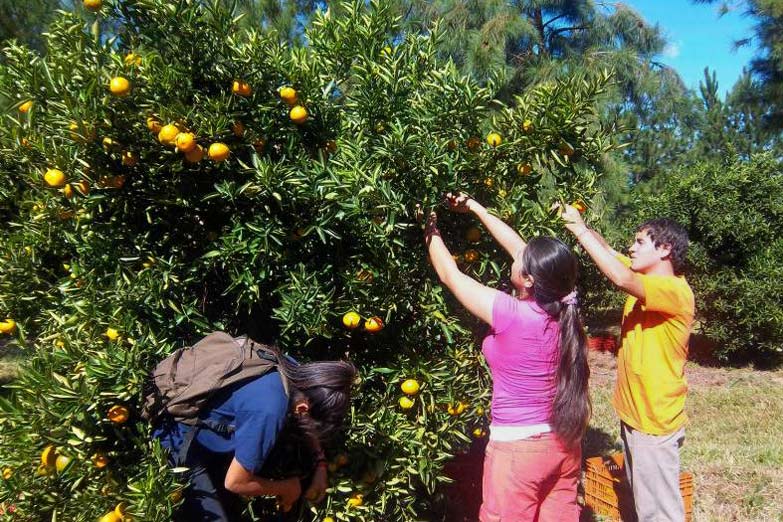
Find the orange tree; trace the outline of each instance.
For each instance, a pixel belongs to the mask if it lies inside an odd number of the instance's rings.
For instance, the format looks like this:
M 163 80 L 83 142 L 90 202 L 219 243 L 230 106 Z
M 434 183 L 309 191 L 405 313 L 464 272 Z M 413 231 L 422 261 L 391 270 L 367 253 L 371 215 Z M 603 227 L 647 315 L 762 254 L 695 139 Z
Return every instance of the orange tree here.
M 262 340 L 274 339 L 300 359 L 349 357 L 362 369 L 348 431 L 332 462 L 332 489 L 327 501 L 301 516 L 345 520 L 412 520 L 432 512 L 444 463 L 487 427 L 488 380 L 475 347 L 477 327 L 437 284 L 425 257 L 413 204 L 438 209 L 446 190 L 468 190 L 525 235 L 550 229 L 554 218 L 547 208 L 556 200 L 591 202 L 600 163 L 612 147 L 612 128 L 601 122 L 594 109 L 609 81 L 609 75 L 569 78 L 541 85 L 516 97 L 511 107 L 493 101 L 494 85 L 478 85 L 438 59 L 439 27 L 417 34 L 403 33 L 389 4 L 346 3 L 314 16 L 303 45 L 286 45 L 272 32 L 242 30 L 220 2 L 142 0 L 90 1 L 88 10 L 60 14 L 46 38 L 46 56 L 15 44 L 5 49 L 0 78 L 3 124 L 0 128 L 0 210 L 4 224 L 0 255 L 0 334 L 30 354 L 10 392 L 0 400 L 0 503 L 17 520 L 167 520 L 180 495 L 178 481 L 137 412 L 148 370 L 172 349 L 213 329 L 248 332 Z M 502 285 L 509 262 L 467 216 L 442 214 L 442 227 L 464 270 L 491 285 Z M 266 507 L 259 500 L 249 506 L 249 517 Z

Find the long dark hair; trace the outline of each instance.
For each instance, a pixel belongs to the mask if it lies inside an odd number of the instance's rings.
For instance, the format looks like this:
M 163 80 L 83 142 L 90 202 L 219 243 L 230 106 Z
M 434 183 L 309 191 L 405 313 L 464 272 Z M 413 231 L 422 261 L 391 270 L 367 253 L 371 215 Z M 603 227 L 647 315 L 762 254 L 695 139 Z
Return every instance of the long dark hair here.
M 341 430 L 350 404 L 351 388 L 357 376 L 357 371 L 354 365 L 345 361 L 325 361 L 296 364 L 284 356 L 278 356 L 279 362 L 278 369 L 288 383 L 290 404 L 295 404 L 303 399 L 307 401 L 309 409 L 306 415 L 291 415 L 291 419 L 302 434 L 311 439 L 325 443 Z
M 553 318 L 559 321 L 559 359 L 556 375 L 557 388 L 550 421 L 553 430 L 567 446 L 579 444 L 588 424 L 591 412 L 588 384 L 590 371 L 587 360 L 587 339 L 579 313 L 575 295 L 568 295 L 574 291 L 578 273 L 578 263 L 576 257 L 562 241 L 549 237 L 540 237 L 529 241 L 522 257 L 522 272 L 533 277 L 532 296 L 537 304 Z

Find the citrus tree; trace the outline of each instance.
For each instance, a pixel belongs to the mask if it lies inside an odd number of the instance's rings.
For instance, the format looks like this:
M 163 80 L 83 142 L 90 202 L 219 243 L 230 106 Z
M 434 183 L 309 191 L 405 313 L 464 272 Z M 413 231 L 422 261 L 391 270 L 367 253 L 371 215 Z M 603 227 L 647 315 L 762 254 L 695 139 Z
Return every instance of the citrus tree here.
M 595 107 L 610 80 L 608 73 L 552 81 L 517 96 L 510 107 L 494 101 L 494 85 L 479 85 L 437 58 L 440 29 L 436 26 L 421 34 L 405 33 L 387 3 L 347 3 L 316 14 L 301 45 L 286 45 L 273 32 L 246 30 L 222 3 L 187 0 L 91 0 L 76 13 L 60 13 L 46 37 L 46 56 L 16 44 L 5 49 L 0 74 L 3 124 L 0 128 L 0 212 L 5 227 L 0 252 L 0 335 L 18 344 L 29 355 L 18 379 L 0 400 L 0 506 L 13 520 L 168 520 L 181 497 L 181 486 L 138 411 L 150 367 L 174 349 L 217 328 L 274 341 L 301 360 L 349 357 L 361 370 L 348 432 L 332 455 L 330 496 L 323 504 L 302 512 L 303 519 L 412 520 L 437 512 L 437 486 L 446 480 L 441 469 L 453 454 L 487 432 L 488 378 L 476 348 L 477 327 L 438 285 L 426 259 L 414 204 L 439 210 L 446 190 L 467 190 L 526 236 L 555 227 L 550 205 L 556 201 L 591 203 L 602 158 L 612 149 L 612 127 L 597 118 Z M 468 216 L 441 213 L 442 231 L 463 269 L 488 284 L 504 286 L 509 262 Z M 261 499 L 248 506 L 248 517 L 258 516 L 268 506 Z

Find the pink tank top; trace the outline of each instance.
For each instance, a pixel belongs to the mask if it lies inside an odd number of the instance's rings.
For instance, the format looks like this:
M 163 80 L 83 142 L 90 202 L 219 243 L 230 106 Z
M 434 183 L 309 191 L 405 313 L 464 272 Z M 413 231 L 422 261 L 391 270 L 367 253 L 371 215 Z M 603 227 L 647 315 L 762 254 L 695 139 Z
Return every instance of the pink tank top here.
M 490 369 L 493 381 L 491 416 L 494 425 L 522 426 L 549 423 L 556 390 L 555 380 L 559 354 L 559 324 L 532 300 L 521 300 L 499 291 L 493 304 L 493 322 L 491 330 L 483 342 L 482 350 Z

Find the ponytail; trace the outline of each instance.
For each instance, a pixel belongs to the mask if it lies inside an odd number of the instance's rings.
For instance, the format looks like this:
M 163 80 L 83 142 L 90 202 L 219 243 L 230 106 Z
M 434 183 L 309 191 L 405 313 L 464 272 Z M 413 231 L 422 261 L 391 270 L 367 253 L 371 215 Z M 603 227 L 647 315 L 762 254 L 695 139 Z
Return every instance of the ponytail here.
M 591 412 L 588 384 L 590 372 L 587 360 L 587 339 L 579 313 L 576 296 L 573 290 L 576 282 L 578 267 L 576 258 L 567 246 L 556 238 L 540 237 L 530 241 L 523 254 L 523 273 L 533 276 L 532 294 L 537 304 L 553 318 L 559 322 L 559 345 L 557 367 L 555 376 L 556 390 L 550 422 L 553 431 L 564 444 L 570 447 L 579 444 L 587 428 Z
M 560 335 L 559 358 L 556 376 L 557 389 L 553 405 L 551 423 L 553 430 L 568 447 L 579 444 L 587 428 L 591 412 L 588 384 L 590 371 L 587 359 L 587 340 L 576 304 L 563 304 L 559 315 Z

